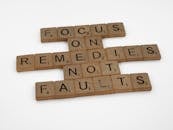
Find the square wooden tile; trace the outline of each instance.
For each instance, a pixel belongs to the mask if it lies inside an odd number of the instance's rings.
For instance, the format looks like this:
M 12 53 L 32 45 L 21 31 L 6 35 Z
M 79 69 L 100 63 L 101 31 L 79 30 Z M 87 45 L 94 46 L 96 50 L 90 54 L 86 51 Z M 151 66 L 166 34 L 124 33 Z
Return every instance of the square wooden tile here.
M 156 44 L 153 44 L 149 45 L 142 45 L 142 51 L 144 58 L 144 60 L 160 60 L 161 58 L 161 56 L 157 45 Z
M 99 77 L 94 77 L 93 80 L 94 84 L 95 94 L 107 94 L 115 92 L 113 90 L 113 88 L 112 81 L 110 76 L 101 76 Z
M 119 66 L 117 61 L 104 61 L 100 63 L 102 74 L 103 75 L 109 75 L 116 74 L 120 74 L 120 71 Z
M 93 36 L 95 37 L 86 37 L 85 39 L 85 43 L 86 49 L 102 49 L 103 47 L 102 38 L 97 36 L 98 37 Z
M 65 98 L 74 97 L 75 95 L 74 83 L 73 80 L 63 80 L 61 81 L 56 81 L 55 84 L 55 98 Z
M 53 28 L 43 28 L 40 30 L 41 36 L 41 42 L 53 42 L 58 41 L 58 35 L 57 30 L 54 26 Z
M 16 70 L 19 72 L 26 71 L 30 71 L 34 70 L 34 55 L 20 55 L 22 56 L 17 56 L 16 59 Z
M 78 64 L 74 65 L 65 65 L 63 69 L 64 73 L 64 79 L 71 79 L 82 78 L 82 70 L 80 65 Z
M 76 51 L 70 52 L 71 56 L 72 63 L 75 64 L 85 63 L 88 62 L 88 56 L 86 51 L 82 50 L 78 51 Z
M 68 40 L 66 39 L 74 37 L 74 27 L 70 26 L 71 27 L 58 27 L 57 29 L 58 35 L 58 39 L 63 40 Z
M 70 38 L 69 37 L 68 42 L 69 51 L 74 51 L 81 50 L 85 50 L 86 49 L 85 45 L 85 41 L 84 38 Z
M 108 60 L 112 60 L 120 62 L 122 62 L 126 61 L 126 59 L 123 49 L 123 47 L 109 47 L 111 48 L 107 48 L 105 49 L 106 55 Z
M 87 64 L 83 64 L 81 65 L 82 69 L 83 77 L 89 77 L 100 76 L 101 75 L 101 71 L 100 67 L 98 63 L 85 63 Z
M 143 60 L 143 54 L 142 56 L 141 46 L 124 46 L 123 50 L 124 48 L 124 51 L 126 58 L 127 61 L 138 61 Z
M 137 74 L 132 74 L 130 75 L 133 86 L 134 91 L 150 91 L 152 88 L 149 78 L 148 74 L 146 73 L 135 73 Z
M 109 23 L 108 25 L 107 23 L 108 33 L 108 37 L 124 37 L 125 35 L 125 29 L 123 23 Z
M 44 69 L 48 69 L 53 68 L 53 63 L 52 54 L 50 53 L 39 53 L 41 54 L 36 54 L 35 57 L 35 69 L 41 70 Z
M 131 82 L 130 75 L 128 74 L 124 74 L 120 75 L 113 75 L 111 76 L 113 84 L 114 91 L 117 92 L 128 92 L 133 91 L 133 87 Z
M 89 61 L 93 62 L 98 61 L 102 61 L 106 60 L 106 55 L 104 51 L 104 49 L 94 49 L 92 50 L 88 50 L 88 55 Z
M 49 99 L 53 99 L 55 96 L 54 82 L 53 81 L 50 81 L 46 82 L 37 82 L 36 85 L 36 100 L 42 100 Z
M 74 27 L 75 33 L 75 37 L 84 37 L 92 35 L 91 34 L 90 30 L 90 26 L 88 25 L 82 25 L 80 26 L 76 26 Z
M 94 93 L 93 81 L 92 78 L 84 78 L 80 79 L 77 79 L 74 81 L 75 89 L 76 96 L 84 96 L 93 95 Z
M 54 52 L 56 53 L 52 53 L 53 63 L 53 68 L 61 68 L 66 65 L 71 64 L 72 64 L 72 62 L 70 56 L 70 52 Z
M 90 25 L 90 29 L 91 33 L 92 36 L 96 36 L 107 37 L 108 35 L 107 25 L 105 24 L 92 24 L 94 25 Z

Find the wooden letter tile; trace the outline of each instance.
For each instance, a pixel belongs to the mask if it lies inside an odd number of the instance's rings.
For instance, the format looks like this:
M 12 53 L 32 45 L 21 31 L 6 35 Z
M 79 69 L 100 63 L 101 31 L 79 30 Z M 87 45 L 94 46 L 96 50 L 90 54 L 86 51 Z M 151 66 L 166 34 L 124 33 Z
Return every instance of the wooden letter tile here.
M 71 59 L 73 64 L 86 63 L 88 60 L 87 52 L 83 50 L 84 51 L 80 50 L 82 51 L 76 51 L 70 52 L 71 54 Z
M 143 54 L 142 56 L 141 46 L 126 46 L 122 49 L 124 49 L 124 51 L 126 58 L 127 61 L 138 61 L 143 60 Z
M 58 39 L 61 40 L 67 40 L 69 38 L 74 37 L 74 28 L 72 27 L 59 27 L 57 28 L 58 34 Z
M 36 85 L 36 99 L 38 100 L 53 99 L 55 95 L 54 86 L 54 82 L 50 81 L 46 82 L 37 82 Z
M 106 94 L 113 93 L 113 88 L 112 81 L 110 76 L 102 76 L 98 77 L 94 77 L 93 79 L 95 91 L 95 94 Z
M 135 73 L 137 74 L 132 74 L 130 75 L 133 86 L 134 91 L 150 91 L 152 89 L 148 74 L 146 73 Z
M 105 50 L 107 57 L 108 60 L 115 60 L 119 62 L 124 62 L 126 59 L 123 49 L 123 47 L 109 47 L 111 48 L 106 48 Z
M 111 76 L 113 84 L 113 89 L 114 87 L 115 92 L 128 92 L 133 91 L 133 87 L 131 82 L 130 75 L 128 74 L 123 74 L 121 75 L 113 75 Z
M 85 39 L 85 43 L 86 49 L 102 49 L 103 47 L 102 38 L 100 37 L 86 37 Z
M 55 98 L 65 98 L 74 97 L 75 96 L 75 92 L 73 80 L 63 80 L 61 81 L 56 81 L 55 84 Z
M 71 58 L 70 57 L 70 53 L 68 52 L 57 52 L 52 54 L 53 62 L 53 68 L 61 68 L 65 65 L 72 64 Z
M 93 62 L 96 61 L 102 61 L 106 60 L 106 56 L 104 50 L 105 49 L 94 49 L 92 50 L 88 50 L 88 54 L 89 60 Z
M 68 43 L 69 51 L 83 50 L 87 48 L 85 48 L 84 38 L 70 38 L 68 39 Z
M 34 55 L 23 55 L 21 56 L 17 56 L 16 61 L 17 62 L 16 65 L 17 65 L 16 68 L 18 72 L 26 71 L 30 71 L 34 70 Z
M 118 62 L 116 61 L 104 61 L 106 62 L 101 62 L 100 66 L 101 65 L 102 76 L 103 75 L 109 75 L 116 74 L 120 74 L 120 70 L 118 64 Z
M 90 29 L 89 25 L 83 25 L 81 26 L 76 26 L 74 27 L 75 33 L 75 37 L 83 37 L 90 36 L 90 34 L 91 36 Z
M 153 44 L 149 45 L 142 45 L 142 51 L 144 58 L 144 60 L 160 60 L 161 58 L 161 56 L 157 45 L 156 44 Z
M 82 70 L 80 65 L 78 64 L 76 65 L 68 65 L 64 66 L 63 71 L 64 69 L 64 79 L 71 79 L 82 78 Z
M 123 23 L 109 23 L 108 25 L 107 23 L 108 33 L 108 37 L 124 37 L 125 35 L 125 31 Z
M 94 94 L 94 90 L 92 78 L 85 78 L 81 79 L 76 79 L 74 82 L 75 88 L 76 96 L 84 96 L 93 95 Z
M 41 42 L 54 42 L 58 40 L 58 36 L 57 29 L 55 28 L 44 28 L 40 30 L 41 32 Z
M 107 37 L 108 35 L 107 25 L 105 24 L 93 24 L 95 25 L 90 25 L 90 28 L 92 36 L 96 36 Z
M 48 69 L 53 68 L 53 64 L 52 55 L 51 53 L 42 53 L 40 54 L 36 54 L 35 57 L 35 69 L 41 70 L 44 69 Z
M 83 74 L 83 77 L 92 77 L 101 75 L 101 71 L 100 67 L 98 63 L 86 63 L 88 64 L 83 64 L 81 65 Z

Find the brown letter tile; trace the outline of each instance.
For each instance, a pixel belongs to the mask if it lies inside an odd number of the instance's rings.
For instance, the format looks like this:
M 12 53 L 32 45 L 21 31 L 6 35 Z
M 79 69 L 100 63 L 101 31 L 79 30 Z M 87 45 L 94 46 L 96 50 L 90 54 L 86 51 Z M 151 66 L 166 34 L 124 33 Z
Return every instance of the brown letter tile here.
M 102 61 L 106 60 L 106 56 L 104 50 L 105 49 L 94 49 L 92 50 L 88 50 L 88 55 L 89 59 L 91 62 L 98 61 Z
M 17 56 L 16 61 L 17 62 L 16 65 L 17 65 L 16 68 L 18 72 L 26 71 L 30 71 L 34 70 L 34 55 L 23 55 L 21 56 Z
M 123 23 L 109 23 L 108 25 L 107 23 L 108 33 L 109 34 L 108 37 L 124 37 L 125 35 L 125 31 Z
M 115 60 L 119 62 L 123 62 L 127 60 L 126 59 L 123 49 L 123 47 L 109 47 L 111 48 L 106 48 L 105 50 L 107 57 L 108 60 Z
M 48 69 L 53 68 L 53 64 L 52 55 L 51 53 L 42 53 L 40 54 L 36 54 L 35 57 L 35 69 L 41 70 L 44 69 Z
M 53 62 L 53 68 L 61 68 L 65 65 L 72 64 L 72 62 L 70 56 L 70 52 L 57 52 L 52 54 Z
M 54 82 L 50 81 L 46 82 L 37 82 L 36 85 L 36 99 L 38 100 L 53 99 L 55 96 L 54 86 Z
M 143 54 L 142 56 L 141 46 L 126 46 L 122 49 L 124 49 L 124 51 L 126 58 L 127 61 L 138 61 L 143 60 Z
M 107 25 L 105 24 L 93 24 L 95 25 L 90 25 L 90 28 L 92 36 L 96 36 L 107 37 L 108 35 Z
M 73 64 L 85 63 L 89 61 L 88 60 L 87 52 L 83 50 L 83 52 L 81 49 L 80 51 L 76 51 L 70 52 L 71 54 L 71 59 Z
M 86 49 L 102 49 L 103 47 L 102 38 L 100 37 L 86 37 L 85 39 L 85 43 Z
M 85 45 L 84 38 L 70 38 L 69 37 L 68 42 L 69 51 L 83 50 L 87 49 L 85 47 Z
M 65 98 L 74 97 L 75 96 L 75 92 L 73 80 L 63 80 L 61 81 L 56 81 L 55 84 L 55 98 Z
M 83 74 L 83 77 L 89 77 L 100 76 L 101 75 L 101 71 L 100 67 L 98 63 L 86 63 L 88 64 L 83 64 L 81 65 Z
M 95 94 L 107 94 L 115 92 L 113 90 L 113 88 L 112 81 L 110 76 L 101 76 L 99 77 L 94 77 L 93 79 L 95 91 Z
M 58 35 L 57 30 L 54 26 L 54 28 L 43 28 L 39 31 L 41 31 L 41 42 L 53 42 L 58 41 Z
M 58 35 L 58 39 L 61 40 L 67 40 L 69 38 L 74 37 L 74 28 L 72 27 L 58 27 L 57 29 Z
M 156 44 L 153 44 L 149 45 L 142 45 L 142 51 L 144 58 L 144 60 L 160 60 L 161 58 L 161 56 L 157 45 Z
M 75 33 L 75 37 L 84 37 L 92 35 L 91 34 L 90 30 L 90 26 L 88 25 L 83 25 L 81 26 L 76 26 L 74 27 Z
M 75 87 L 76 96 L 84 96 L 93 95 L 94 94 L 94 90 L 92 78 L 85 78 L 81 79 L 75 79 L 74 83 Z
M 128 74 L 123 74 L 121 75 L 113 75 L 111 76 L 113 84 L 113 89 L 114 87 L 115 92 L 128 92 L 133 91 L 133 87 L 131 82 L 130 75 Z
M 71 79 L 82 78 L 82 70 L 80 65 L 78 64 L 76 65 L 68 65 L 64 66 L 63 71 L 64 69 L 64 79 Z
M 119 66 L 117 61 L 103 61 L 105 62 L 101 62 L 101 65 L 100 63 L 101 67 L 102 75 L 109 75 L 116 74 L 120 74 L 120 71 Z
M 134 91 L 150 91 L 152 89 L 148 74 L 146 73 L 135 73 L 137 74 L 132 74 L 130 75 L 133 86 Z

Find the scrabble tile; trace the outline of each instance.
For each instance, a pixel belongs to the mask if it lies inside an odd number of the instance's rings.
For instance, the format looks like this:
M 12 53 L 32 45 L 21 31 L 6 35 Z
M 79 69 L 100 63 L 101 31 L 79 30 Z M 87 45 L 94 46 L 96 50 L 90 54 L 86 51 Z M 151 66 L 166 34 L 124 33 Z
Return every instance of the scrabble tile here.
M 106 56 L 104 50 L 105 49 L 94 49 L 92 50 L 88 50 L 88 53 L 89 61 L 93 62 L 98 61 L 102 61 L 106 60 Z
M 107 94 L 115 92 L 113 90 L 113 88 L 112 81 L 110 76 L 101 76 L 99 77 L 94 77 L 93 80 L 94 84 L 95 94 Z
M 85 63 L 87 64 L 82 64 L 81 67 L 82 67 L 83 77 L 92 77 L 101 75 L 101 71 L 100 67 L 98 63 Z
M 46 82 L 37 82 L 36 85 L 36 100 L 42 100 L 45 99 L 43 100 L 48 99 L 53 99 L 55 96 L 54 82 L 53 81 L 50 81 Z
M 91 34 L 90 30 L 90 26 L 88 25 L 82 25 L 80 26 L 76 26 L 74 27 L 75 33 L 75 37 L 84 37 L 92 35 Z
M 150 91 L 152 89 L 148 74 L 146 73 L 135 73 L 137 74 L 132 74 L 130 75 L 133 86 L 133 90 L 136 91 Z
M 74 83 L 73 80 L 63 80 L 61 81 L 56 81 L 55 84 L 55 98 L 65 98 L 74 97 L 75 95 Z
M 41 42 L 53 42 L 58 41 L 58 35 L 57 30 L 54 26 L 53 28 L 43 28 L 39 31 L 41 31 Z
M 76 65 L 65 65 L 63 69 L 64 73 L 64 79 L 71 79 L 82 78 L 82 70 L 80 65 L 78 64 Z
M 130 75 L 128 74 L 124 74 L 120 75 L 112 75 L 111 78 L 113 83 L 113 87 L 115 92 L 128 92 L 133 91 L 133 87 L 131 82 Z
M 93 81 L 92 78 L 84 78 L 80 79 L 77 79 L 74 81 L 75 89 L 76 96 L 84 96 L 93 95 L 94 93 Z
M 123 49 L 123 47 L 109 47 L 111 48 L 106 48 L 105 50 L 107 58 L 107 59 L 113 61 L 111 60 L 115 61 L 122 62 L 126 61 L 126 59 Z
M 69 37 L 68 42 L 69 51 L 83 50 L 87 49 L 85 47 L 84 38 L 70 38 Z
M 124 51 L 126 58 L 127 61 L 138 61 L 143 60 L 143 54 L 142 56 L 141 46 L 126 46 L 122 49 L 124 49 Z
M 58 39 L 63 40 L 68 40 L 66 39 L 70 38 L 74 37 L 74 27 L 58 27 L 57 29 L 58 35 Z
M 70 57 L 70 53 L 68 52 L 54 52 L 56 53 L 52 53 L 53 63 L 53 68 L 61 68 L 65 65 L 72 64 L 71 58 Z
M 99 49 L 103 48 L 102 38 L 97 36 L 98 37 L 86 37 L 85 39 L 85 43 L 86 49 Z
M 35 69 L 41 70 L 44 69 L 48 69 L 53 68 L 53 63 L 52 54 L 50 53 L 42 53 L 40 54 L 36 54 L 35 57 Z
M 144 60 L 160 60 L 161 58 L 161 56 L 157 45 L 156 44 L 153 44 L 149 45 L 142 45 L 142 51 L 144 58 Z
M 92 36 L 96 36 L 107 37 L 108 35 L 107 25 L 105 24 L 93 24 L 95 25 L 90 25 L 90 29 Z
M 108 25 L 107 23 L 108 33 L 108 37 L 124 37 L 125 35 L 125 31 L 123 23 L 109 23 Z
M 120 74 L 120 71 L 119 66 L 117 61 L 104 61 L 100 63 L 102 74 L 103 75 L 109 75 L 116 74 Z
M 30 71 L 34 70 L 34 55 L 23 55 L 21 56 L 17 56 L 16 59 L 16 70 L 19 72 L 26 71 Z
M 84 63 L 88 62 L 88 56 L 86 51 L 82 50 L 78 51 L 76 51 L 70 52 L 71 56 L 72 63 L 75 64 Z

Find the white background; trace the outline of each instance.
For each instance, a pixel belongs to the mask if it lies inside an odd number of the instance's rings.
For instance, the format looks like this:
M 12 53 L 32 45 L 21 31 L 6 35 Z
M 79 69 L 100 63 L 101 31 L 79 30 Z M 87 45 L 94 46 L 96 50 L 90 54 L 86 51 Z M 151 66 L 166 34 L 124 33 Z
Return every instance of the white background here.
M 112 130 L 151 130 L 155 129 L 160 130 L 173 130 L 173 78 L 172 74 L 173 58 L 173 1 L 171 0 L 108 0 L 60 0 L 42 0 L 16 1 L 0 0 L 0 71 L 0 130 L 93 130 L 103 130 L 107 129 Z M 117 38 L 103 39 L 104 47 L 124 45 L 149 44 L 157 43 L 159 47 L 162 57 L 161 61 L 146 61 L 121 63 L 120 68 L 122 73 L 144 72 L 150 73 L 149 74 L 153 88 L 152 92 L 141 92 L 95 96 L 59 100 L 35 101 L 35 82 L 41 81 L 58 80 L 63 80 L 63 73 L 61 69 L 16 73 L 16 56 L 26 54 L 49 52 L 68 51 L 67 43 L 61 42 L 45 44 L 41 44 L 40 39 L 40 28 L 62 26 L 89 24 L 107 23 L 110 22 L 123 22 L 126 28 L 127 36 L 123 38 Z

